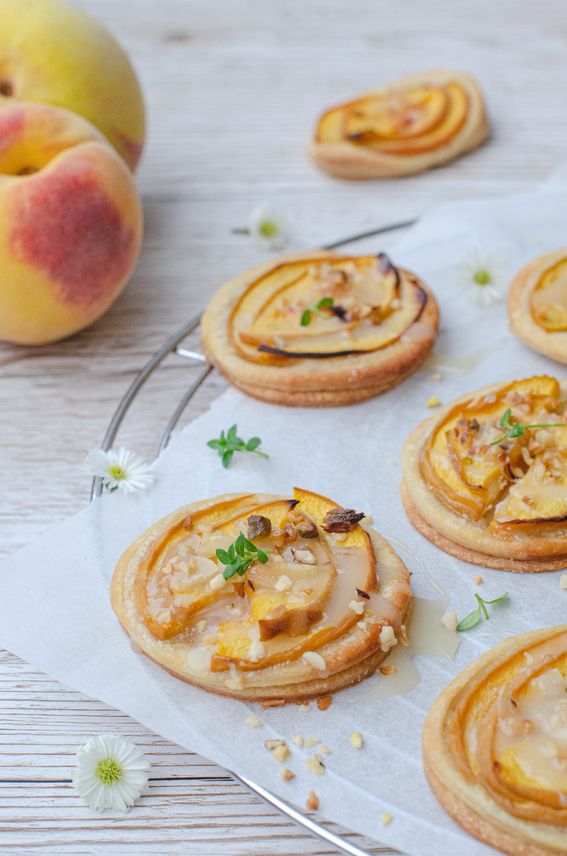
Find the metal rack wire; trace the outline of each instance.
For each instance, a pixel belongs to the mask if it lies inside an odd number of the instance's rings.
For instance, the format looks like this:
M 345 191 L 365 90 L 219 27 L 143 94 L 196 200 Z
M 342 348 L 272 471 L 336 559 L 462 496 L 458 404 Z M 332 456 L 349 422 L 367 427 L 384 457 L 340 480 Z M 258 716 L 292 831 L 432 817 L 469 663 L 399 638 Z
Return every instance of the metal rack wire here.
M 150 358 L 134 378 L 117 407 L 106 430 L 101 446 L 104 451 L 111 449 L 132 404 L 146 382 L 168 356 L 174 354 L 202 367 L 197 377 L 183 394 L 165 426 L 158 448 L 158 455 L 166 448 L 177 425 L 194 396 L 213 370 L 203 354 L 183 346 L 184 341 L 199 328 L 201 316 L 200 312 L 175 331 Z M 296 823 L 348 856 L 372 856 L 369 853 L 301 812 L 255 782 L 229 771 L 231 775 L 255 793 Z M 417 220 L 411 219 L 386 225 L 347 237 L 325 245 L 323 249 L 331 250 L 372 237 L 378 236 L 412 226 Z M 102 493 L 102 480 L 94 477 L 91 489 L 91 501 Z

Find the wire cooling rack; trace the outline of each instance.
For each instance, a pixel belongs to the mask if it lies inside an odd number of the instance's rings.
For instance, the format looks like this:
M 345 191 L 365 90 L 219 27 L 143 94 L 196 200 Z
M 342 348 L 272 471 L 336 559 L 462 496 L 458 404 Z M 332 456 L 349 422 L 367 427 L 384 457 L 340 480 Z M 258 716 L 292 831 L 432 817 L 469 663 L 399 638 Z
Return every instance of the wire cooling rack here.
M 203 354 L 184 346 L 185 340 L 196 331 L 200 324 L 201 316 L 199 312 L 169 337 L 149 359 L 135 377 L 119 403 L 106 430 L 101 446 L 104 451 L 111 449 L 132 404 L 148 379 L 170 355 L 175 354 L 203 367 L 196 379 L 183 394 L 164 428 L 159 445 L 158 454 L 166 448 L 179 421 L 196 393 L 214 369 Z M 322 824 L 307 816 L 255 782 L 229 771 L 232 776 L 296 823 L 348 856 L 372 856 L 369 852 L 352 843 Z M 412 219 L 386 225 L 341 239 L 323 246 L 328 251 L 372 237 L 403 229 L 412 225 L 417 221 Z M 102 493 L 102 480 L 94 477 L 91 490 L 91 500 Z

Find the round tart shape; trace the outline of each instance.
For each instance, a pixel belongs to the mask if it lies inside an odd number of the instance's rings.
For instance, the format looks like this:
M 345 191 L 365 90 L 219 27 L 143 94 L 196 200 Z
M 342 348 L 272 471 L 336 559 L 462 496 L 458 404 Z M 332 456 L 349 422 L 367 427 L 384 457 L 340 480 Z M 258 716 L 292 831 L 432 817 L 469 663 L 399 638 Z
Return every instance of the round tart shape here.
M 396 177 L 420 172 L 449 161 L 480 145 L 488 135 L 489 127 L 482 95 L 476 82 L 469 76 L 457 71 L 437 70 L 418 74 L 401 80 L 384 89 L 367 93 L 328 110 L 319 118 L 311 145 L 311 156 L 319 167 L 334 176 L 345 179 L 366 179 Z
M 510 287 L 508 307 L 511 327 L 514 333 L 531 348 L 561 363 L 567 363 L 567 248 L 541 256 L 524 266 L 515 276 Z
M 296 487 L 292 497 L 258 494 L 225 495 L 179 508 L 150 527 L 126 551 L 117 564 L 111 586 L 112 606 L 127 633 L 144 654 L 176 676 L 209 691 L 249 700 L 296 701 L 336 691 L 372 674 L 399 639 L 411 598 L 409 575 L 403 562 L 379 534 L 360 525 L 363 515 L 311 492 Z M 252 556 L 241 576 L 238 569 Z
M 545 856 L 567 852 L 567 624 L 558 627 L 525 633 L 505 640 L 474 662 L 439 695 L 426 720 L 423 733 L 423 750 L 425 770 L 431 788 L 447 812 L 468 832 L 503 852 L 520 856 Z
M 567 567 L 567 429 L 566 404 L 567 384 L 547 375 L 487 387 L 464 396 L 420 424 L 407 439 L 402 454 L 403 469 L 402 498 L 409 519 L 420 532 L 441 549 L 465 561 L 494 568 L 515 571 L 546 571 Z
M 202 318 L 203 346 L 211 362 L 235 385 L 247 394 L 271 403 L 302 406 L 342 405 L 364 400 L 388 390 L 409 376 L 429 354 L 437 335 L 439 319 L 437 304 L 431 292 L 415 274 L 395 266 L 385 254 L 374 256 L 351 256 L 322 251 L 280 257 L 253 268 L 224 284 L 212 298 Z

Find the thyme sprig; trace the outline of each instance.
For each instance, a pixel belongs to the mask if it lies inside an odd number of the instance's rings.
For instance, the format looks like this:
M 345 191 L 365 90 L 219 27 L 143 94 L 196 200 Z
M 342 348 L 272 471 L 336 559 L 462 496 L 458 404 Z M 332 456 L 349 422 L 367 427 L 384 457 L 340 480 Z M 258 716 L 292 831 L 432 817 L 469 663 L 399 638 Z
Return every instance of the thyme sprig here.
M 250 452 L 268 459 L 269 455 L 263 452 L 258 449 L 262 441 L 259 437 L 253 437 L 246 442 L 239 437 L 237 433 L 238 429 L 236 424 L 229 428 L 227 432 L 221 431 L 220 438 L 209 440 L 207 444 L 210 448 L 215 449 L 221 459 L 224 468 L 228 468 L 235 452 Z
M 257 561 L 263 564 L 267 563 L 269 558 L 268 554 L 270 551 L 261 550 L 241 533 L 231 545 L 225 550 L 220 548 L 216 550 L 216 556 L 220 563 L 226 566 L 222 576 L 227 580 L 236 575 L 243 576 L 252 564 Z
M 542 428 L 565 427 L 565 423 L 540 423 L 524 425 L 518 422 L 511 424 L 511 408 L 508 408 L 501 417 L 499 424 L 501 428 L 506 429 L 504 434 L 497 439 L 488 444 L 491 446 L 499 444 L 508 439 L 515 439 L 523 435 L 528 429 Z
M 486 606 L 503 602 L 507 600 L 509 596 L 507 592 L 491 600 L 484 600 L 479 594 L 475 593 L 475 598 L 478 604 L 477 608 L 462 619 L 457 625 L 456 630 L 460 632 L 466 631 L 476 626 L 482 619 L 483 615 L 487 621 L 490 617 Z
M 301 326 L 308 326 L 311 322 L 313 314 L 323 318 L 329 318 L 328 314 L 322 311 L 322 310 L 330 308 L 333 306 L 334 300 L 332 296 L 324 296 L 315 304 L 307 306 L 302 313 L 300 321 Z

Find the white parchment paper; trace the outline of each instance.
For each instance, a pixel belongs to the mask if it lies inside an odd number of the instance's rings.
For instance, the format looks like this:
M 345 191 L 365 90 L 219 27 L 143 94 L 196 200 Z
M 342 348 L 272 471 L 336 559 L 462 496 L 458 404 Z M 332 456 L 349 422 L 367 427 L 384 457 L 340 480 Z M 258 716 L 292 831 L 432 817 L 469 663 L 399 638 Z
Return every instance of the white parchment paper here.
M 442 310 L 442 331 L 436 347 L 437 354 L 473 358 L 451 363 L 446 370 L 429 366 L 386 395 L 350 408 L 319 410 L 280 408 L 259 403 L 231 390 L 218 399 L 209 412 L 182 431 L 156 465 L 160 480 L 146 495 L 108 495 L 0 564 L 0 645 L 70 686 L 126 712 L 157 733 L 257 782 L 302 807 L 312 787 L 319 793 L 321 815 L 416 856 L 475 856 L 492 851 L 464 833 L 445 814 L 429 791 L 421 766 L 420 735 L 424 717 L 438 693 L 464 666 L 507 635 L 565 621 L 567 596 L 559 587 L 558 573 L 524 575 L 482 569 L 485 582 L 480 590 L 472 583 L 479 569 L 451 558 L 422 538 L 406 520 L 399 497 L 400 451 L 403 440 L 416 423 L 429 414 L 424 402 L 434 393 L 446 404 L 455 396 L 486 383 L 548 372 L 564 377 L 565 369 L 534 353 L 509 334 L 505 303 L 480 308 L 458 281 L 455 268 L 475 247 L 500 257 L 505 283 L 520 265 L 532 257 L 567 244 L 567 180 L 555 180 L 537 191 L 504 199 L 450 204 L 435 209 L 401 240 L 392 255 L 396 262 L 414 269 L 435 291 Z M 431 655 L 417 658 L 423 680 L 405 695 L 378 700 L 372 690 L 380 676 L 336 695 L 329 711 L 302 711 L 296 706 L 260 711 L 264 727 L 252 730 L 243 723 L 253 706 L 213 696 L 178 681 L 132 650 L 109 605 L 108 588 L 115 562 L 129 543 L 158 517 L 185 503 L 224 492 L 256 490 L 286 493 L 297 483 L 371 514 L 379 531 L 395 540 L 411 570 L 417 595 L 436 597 L 426 577 L 429 573 L 449 595 L 450 605 L 461 617 L 473 609 L 475 590 L 490 598 L 508 590 L 511 602 L 474 630 L 464 634 L 454 663 Z M 331 749 L 324 776 L 315 776 L 305 767 L 305 758 L 315 750 L 294 747 L 288 765 L 298 776 L 288 784 L 279 780 L 280 767 L 263 748 L 265 738 L 297 735 L 320 737 Z M 259 433 L 270 460 L 238 454 L 227 472 L 205 442 L 236 421 L 244 438 Z M 358 752 L 349 745 L 349 734 L 362 731 L 366 747 Z M 386 810 L 395 818 L 384 830 L 378 818 Z M 442 370 L 442 382 L 432 381 L 432 372 Z M 367 241 L 366 248 L 379 252 L 380 246 Z

